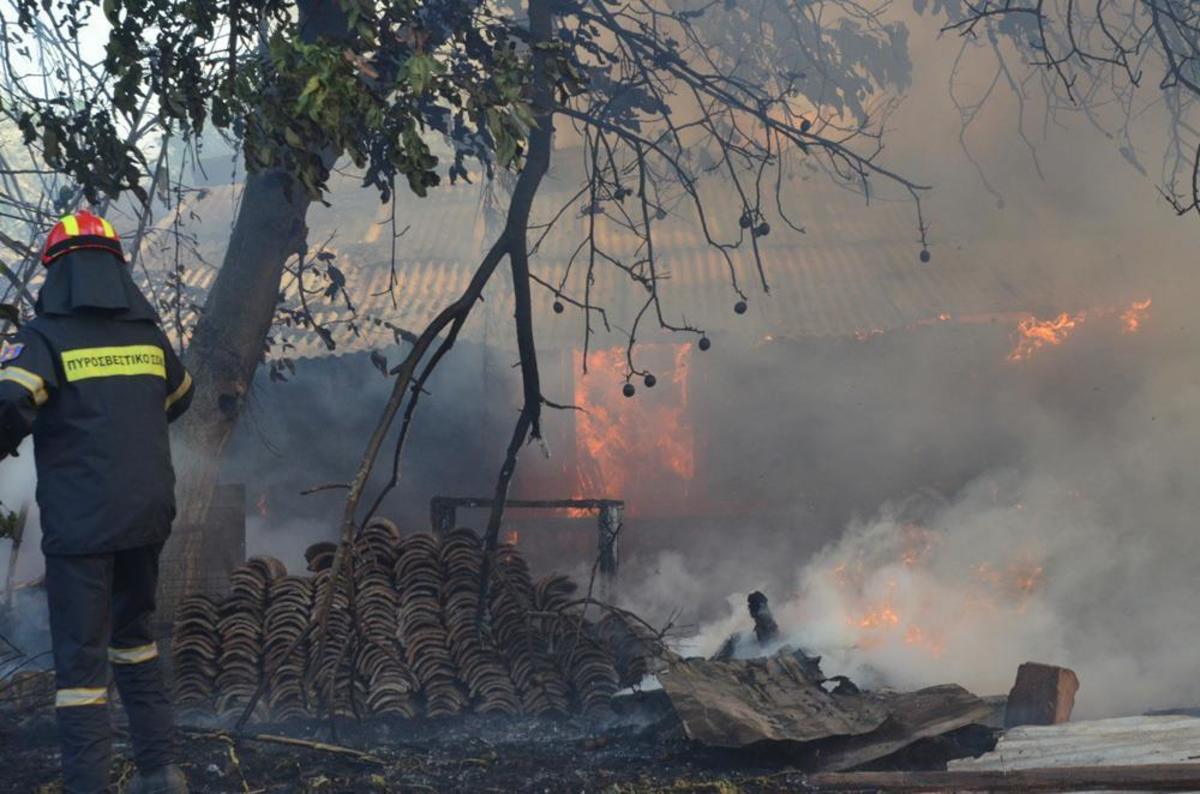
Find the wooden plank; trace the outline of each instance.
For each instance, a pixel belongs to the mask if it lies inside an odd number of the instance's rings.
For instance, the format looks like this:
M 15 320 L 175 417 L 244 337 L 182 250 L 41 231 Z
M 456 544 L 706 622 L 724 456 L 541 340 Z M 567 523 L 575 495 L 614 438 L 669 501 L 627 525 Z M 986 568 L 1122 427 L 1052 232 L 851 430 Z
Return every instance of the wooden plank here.
M 1010 728 L 1023 725 L 1053 725 L 1069 722 L 1079 686 L 1078 676 L 1071 670 L 1061 667 L 1031 662 L 1020 664 L 1014 685 L 1009 695 L 1004 727 Z
M 1122 791 L 1200 791 L 1200 763 L 1149 765 L 1041 768 L 1006 771 L 995 770 L 930 772 L 862 772 L 820 773 L 808 776 L 805 781 L 808 789 L 818 791 L 857 791 L 872 790 L 892 792 L 973 791 L 1088 791 L 1099 790 Z

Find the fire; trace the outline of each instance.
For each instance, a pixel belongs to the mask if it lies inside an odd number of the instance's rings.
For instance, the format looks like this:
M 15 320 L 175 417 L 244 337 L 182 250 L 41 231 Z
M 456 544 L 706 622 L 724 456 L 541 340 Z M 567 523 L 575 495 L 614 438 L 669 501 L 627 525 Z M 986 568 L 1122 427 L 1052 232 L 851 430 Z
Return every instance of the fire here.
M 940 537 L 937 533 L 913 522 L 907 522 L 901 526 L 903 549 L 901 559 L 906 567 L 913 568 L 927 561 L 933 552 Z
M 944 655 L 957 634 L 977 625 L 989 615 L 1002 612 L 1021 616 L 1046 583 L 1046 571 L 1031 552 L 1020 552 L 1001 562 L 983 562 L 970 565 L 954 564 L 950 570 L 936 559 L 944 534 L 912 523 L 895 525 L 887 537 L 878 539 L 883 545 L 828 569 L 846 610 L 840 617 L 849 629 L 855 646 L 863 649 L 906 648 L 935 659 Z M 936 581 L 952 587 L 953 597 L 942 590 L 928 591 L 928 583 Z M 956 606 L 947 615 L 947 597 L 954 598 Z
M 518 545 L 520 538 L 519 531 L 515 530 L 506 530 L 504 542 L 509 545 Z
M 1008 356 L 1008 360 L 1015 362 L 1029 359 L 1034 353 L 1046 346 L 1059 346 L 1085 319 L 1087 314 L 1082 312 L 1073 316 L 1064 312 L 1051 320 L 1040 320 L 1031 315 L 1021 320 L 1017 329 L 1015 346 Z
M 878 608 L 867 613 L 857 620 L 857 624 L 860 628 L 867 629 L 873 629 L 883 627 L 897 626 L 900 622 L 899 616 L 891 606 L 886 604 Z
M 577 375 L 574 402 L 581 410 L 576 415 L 577 496 L 583 498 L 629 498 L 631 513 L 636 513 L 646 499 L 658 500 L 683 495 L 695 472 L 694 438 L 688 410 L 688 375 L 691 345 L 645 345 L 638 348 L 638 360 L 664 365 L 655 388 L 641 387 L 632 399 L 622 395 L 627 363 L 624 347 L 589 352 L 587 375 Z M 581 350 L 574 353 L 575 372 L 581 373 L 583 363 Z M 683 489 L 669 487 L 677 482 Z
M 1022 607 L 1029 597 L 1041 587 L 1045 579 L 1044 568 L 1026 555 L 1001 566 L 986 562 L 975 565 L 973 570 L 978 580 L 989 586 L 994 593 Z
M 945 651 L 945 643 L 943 639 L 927 632 L 918 625 L 910 625 L 904 635 L 904 645 L 925 649 L 934 657 L 940 657 Z
M 1012 362 L 1027 360 L 1036 352 L 1044 347 L 1061 345 L 1086 319 L 1119 316 L 1123 333 L 1136 333 L 1147 318 L 1152 301 L 1148 298 L 1142 300 L 1136 300 L 1124 308 L 1109 306 L 1082 311 L 1072 315 L 1065 312 L 1050 320 L 1038 320 L 1033 314 L 1020 319 L 1014 336 L 1015 344 L 1007 359 Z
M 847 621 L 857 635 L 856 645 L 861 648 L 877 648 L 892 644 L 902 644 L 937 658 L 945 651 L 945 642 L 939 633 L 917 622 L 917 616 L 903 613 L 899 604 L 898 583 L 893 579 L 886 583 L 883 596 L 876 601 L 865 605 L 863 611 L 848 617 Z
M 1142 301 L 1134 301 L 1121 315 L 1121 319 L 1124 333 L 1136 333 L 1148 316 L 1148 310 L 1152 303 L 1151 299 L 1146 299 Z

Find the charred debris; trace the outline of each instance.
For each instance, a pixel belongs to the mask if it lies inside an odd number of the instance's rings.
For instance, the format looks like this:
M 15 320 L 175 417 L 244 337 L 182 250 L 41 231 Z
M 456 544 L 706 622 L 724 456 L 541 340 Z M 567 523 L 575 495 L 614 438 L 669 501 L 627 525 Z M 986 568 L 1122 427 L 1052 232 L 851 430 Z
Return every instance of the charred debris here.
M 188 731 L 187 757 L 203 791 L 481 790 L 491 787 L 546 791 L 731 790 L 786 790 L 801 785 L 838 790 L 866 774 L 987 774 L 987 765 L 958 773 L 945 771 L 957 759 L 987 758 L 1007 726 L 1066 723 L 1079 682 L 1071 671 L 1045 665 L 1023 664 L 1010 697 L 980 697 L 952 683 L 913 692 L 863 691 L 845 676 L 824 674 L 820 658 L 787 646 L 764 593 L 749 595 L 747 630 L 729 639 L 713 658 L 683 658 L 670 649 L 665 635 L 634 614 L 603 603 L 562 574 L 535 578 L 516 546 L 501 544 L 489 569 L 485 611 L 479 611 L 484 547 L 472 530 L 402 535 L 391 522 L 376 519 L 364 530 L 354 550 L 352 576 L 339 578 L 324 644 L 310 632 L 322 595 L 332 586 L 333 544 L 315 544 L 306 553 L 308 572 L 293 575 L 275 558 L 255 557 L 233 572 L 228 596 L 191 595 L 179 608 L 171 640 L 176 702 Z M 9 736 L 37 736 L 48 715 L 49 673 L 22 671 L 4 683 Z M 925 778 L 867 778 L 865 788 L 898 788 Z M 21 753 L 53 752 L 36 741 L 23 743 Z

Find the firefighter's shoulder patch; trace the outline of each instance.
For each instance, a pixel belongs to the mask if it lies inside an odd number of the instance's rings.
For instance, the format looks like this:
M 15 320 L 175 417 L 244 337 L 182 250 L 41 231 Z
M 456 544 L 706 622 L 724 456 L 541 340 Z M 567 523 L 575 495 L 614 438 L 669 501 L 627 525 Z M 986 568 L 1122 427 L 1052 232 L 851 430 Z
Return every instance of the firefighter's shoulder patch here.
M 23 352 L 25 345 L 21 343 L 0 342 L 0 366 L 18 358 Z

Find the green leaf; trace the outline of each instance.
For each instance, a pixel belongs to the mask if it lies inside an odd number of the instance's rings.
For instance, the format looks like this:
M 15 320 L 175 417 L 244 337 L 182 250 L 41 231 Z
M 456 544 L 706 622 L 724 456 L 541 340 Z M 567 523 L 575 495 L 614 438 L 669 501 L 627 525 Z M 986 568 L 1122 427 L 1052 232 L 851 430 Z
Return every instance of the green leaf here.
M 512 108 L 513 112 L 517 119 L 528 128 L 532 129 L 538 126 L 530 108 L 528 104 L 524 102 L 514 102 Z
M 321 87 L 321 79 L 319 75 L 312 75 L 309 79 L 299 97 L 301 100 L 317 90 Z
M 443 71 L 444 67 L 435 60 L 433 56 L 425 54 L 411 56 L 406 64 L 406 79 L 415 93 L 423 93 L 432 83 L 435 77 Z

